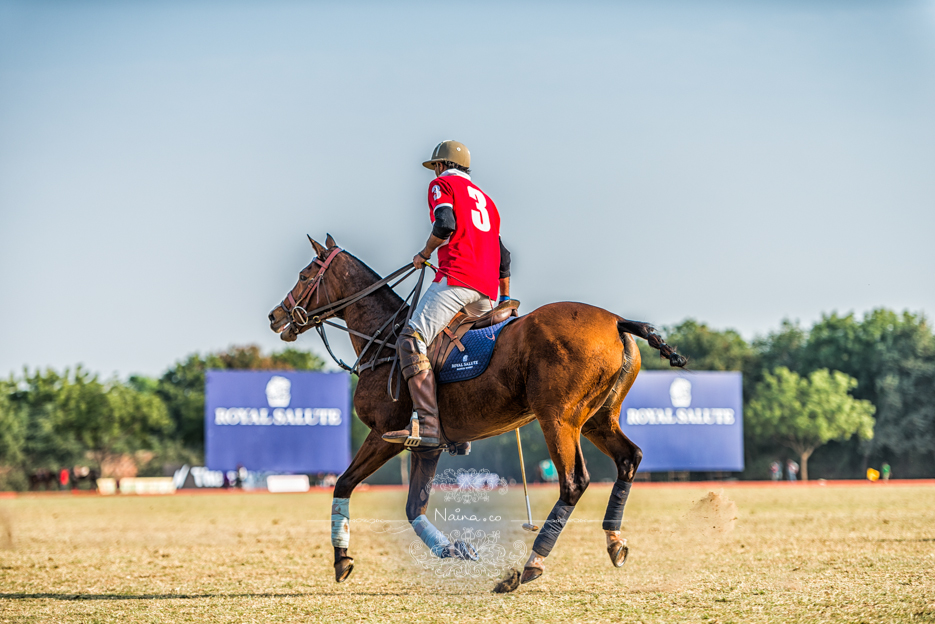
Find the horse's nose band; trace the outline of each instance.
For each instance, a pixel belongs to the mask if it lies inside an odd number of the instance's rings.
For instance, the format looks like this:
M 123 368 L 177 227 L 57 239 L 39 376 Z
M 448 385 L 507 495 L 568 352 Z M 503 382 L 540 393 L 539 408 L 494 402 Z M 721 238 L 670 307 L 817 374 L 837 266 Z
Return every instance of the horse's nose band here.
M 310 283 L 306 282 L 307 286 L 297 298 L 294 297 L 292 292 L 287 293 L 286 298 L 279 304 L 288 317 L 295 325 L 303 327 L 309 323 L 309 314 L 305 307 L 311 299 L 311 297 L 317 289 L 325 272 L 335 257 L 343 250 L 337 246 L 323 262 L 317 257 L 313 262 L 322 265 L 315 277 Z M 287 300 L 291 307 L 287 306 Z

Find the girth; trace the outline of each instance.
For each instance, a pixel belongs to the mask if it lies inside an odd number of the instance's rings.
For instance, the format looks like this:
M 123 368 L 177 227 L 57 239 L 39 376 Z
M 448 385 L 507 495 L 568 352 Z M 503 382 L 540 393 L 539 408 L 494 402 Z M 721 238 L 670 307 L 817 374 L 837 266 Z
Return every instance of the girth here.
M 500 323 L 512 316 L 518 316 L 518 308 L 521 303 L 517 300 L 509 300 L 502 303 L 492 310 L 480 316 L 470 316 L 462 311 L 455 315 L 449 323 L 432 342 L 428 349 L 428 357 L 433 371 L 438 372 L 446 361 L 453 350 L 457 348 L 460 352 L 464 352 L 465 348 L 460 339 L 470 330 L 485 328 Z

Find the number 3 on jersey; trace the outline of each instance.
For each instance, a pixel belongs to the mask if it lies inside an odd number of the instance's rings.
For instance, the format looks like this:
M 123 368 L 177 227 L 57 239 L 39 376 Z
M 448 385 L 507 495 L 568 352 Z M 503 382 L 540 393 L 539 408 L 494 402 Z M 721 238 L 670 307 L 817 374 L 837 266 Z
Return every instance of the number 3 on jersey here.
M 491 227 L 489 216 L 486 206 L 486 197 L 480 190 L 471 186 L 467 186 L 467 193 L 476 203 L 476 207 L 472 209 L 472 220 L 475 227 L 482 232 L 488 232 Z

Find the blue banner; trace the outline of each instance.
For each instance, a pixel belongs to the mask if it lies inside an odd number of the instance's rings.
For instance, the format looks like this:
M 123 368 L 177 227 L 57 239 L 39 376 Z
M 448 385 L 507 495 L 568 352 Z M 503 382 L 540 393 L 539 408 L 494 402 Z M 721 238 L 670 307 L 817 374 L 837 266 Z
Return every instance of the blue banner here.
M 620 424 L 623 432 L 643 450 L 643 458 L 639 468 L 640 472 L 675 471 L 740 471 L 744 470 L 742 407 L 742 375 L 738 372 L 695 372 L 641 371 L 621 407 Z
M 342 473 L 350 463 L 351 410 L 350 405 L 350 376 L 346 373 L 330 373 L 283 371 L 207 371 L 205 401 L 205 442 L 206 466 L 213 470 L 235 470 L 241 465 L 251 471 L 293 473 Z

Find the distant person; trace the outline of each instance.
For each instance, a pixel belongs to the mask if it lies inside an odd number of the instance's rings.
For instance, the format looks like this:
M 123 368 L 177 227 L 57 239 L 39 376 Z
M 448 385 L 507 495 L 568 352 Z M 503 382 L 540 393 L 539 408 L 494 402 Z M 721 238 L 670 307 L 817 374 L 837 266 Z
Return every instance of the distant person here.
M 793 460 L 789 459 L 786 466 L 787 471 L 787 475 L 788 481 L 793 482 L 797 481 L 797 476 L 799 472 L 799 464 Z
M 68 468 L 62 468 L 59 474 L 59 480 L 60 488 L 64 490 L 69 488 L 70 480 L 70 472 Z
M 772 481 L 780 481 L 782 477 L 782 467 L 780 462 L 774 460 L 770 465 L 770 472 Z
M 557 482 L 558 478 L 558 473 L 551 459 L 547 459 L 539 462 L 537 466 L 540 480 L 547 483 L 553 482 Z
M 889 480 L 891 473 L 891 468 L 888 463 L 884 462 L 881 468 L 881 477 L 882 481 L 886 482 Z

